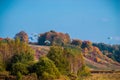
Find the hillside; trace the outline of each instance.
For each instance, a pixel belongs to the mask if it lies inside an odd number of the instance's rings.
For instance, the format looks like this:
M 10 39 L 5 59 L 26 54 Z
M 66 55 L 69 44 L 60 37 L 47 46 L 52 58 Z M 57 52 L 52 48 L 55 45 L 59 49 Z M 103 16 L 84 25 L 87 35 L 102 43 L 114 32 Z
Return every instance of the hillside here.
M 115 61 L 119 62 L 120 64 L 120 45 L 114 44 L 115 45 L 111 45 L 103 43 L 93 43 L 93 46 L 95 46 L 99 48 L 103 54 L 112 59 Z
M 29 45 L 33 50 L 34 48 L 35 54 L 35 60 L 38 61 L 40 57 L 41 56 L 46 55 L 50 49 L 50 47 L 49 46 L 45 46 L 33 45 Z
M 36 45 L 30 45 L 36 52 L 37 57 L 36 58 L 37 60 L 40 56 L 41 55 L 46 55 L 49 50 L 49 47 L 55 45 L 65 47 L 70 47 L 77 48 L 82 51 L 81 52 L 84 57 L 85 64 L 87 64 L 91 69 L 98 70 L 96 69 L 101 70 L 113 70 L 117 69 L 116 70 L 120 69 L 119 56 L 120 47 L 119 45 L 115 45 L 111 46 L 111 45 L 104 44 L 98 43 L 100 44 L 93 43 L 90 41 L 83 41 L 79 39 L 70 39 L 70 38 L 69 34 L 65 34 L 61 32 L 57 32 L 52 30 L 41 34 L 39 34 L 40 36 L 38 38 L 38 43 L 37 47 Z
M 87 54 L 85 53 L 83 53 L 84 59 L 85 64 L 89 67 L 90 67 L 91 70 L 120 70 L 120 63 L 117 62 L 112 60 L 113 59 L 109 58 L 101 53 L 101 54 L 96 53 L 96 51 L 92 51 L 94 52 L 90 51 L 90 53 L 88 50 Z M 34 45 L 30 45 L 35 51 L 36 52 L 35 57 L 36 59 L 40 59 L 38 58 L 42 55 L 46 55 L 48 52 L 50 48 L 50 46 L 44 46 Z

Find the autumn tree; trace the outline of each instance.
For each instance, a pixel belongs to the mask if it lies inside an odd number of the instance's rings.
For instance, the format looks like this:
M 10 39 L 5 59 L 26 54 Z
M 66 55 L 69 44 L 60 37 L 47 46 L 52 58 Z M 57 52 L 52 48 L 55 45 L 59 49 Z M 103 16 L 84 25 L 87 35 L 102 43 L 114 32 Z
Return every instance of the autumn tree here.
M 38 44 L 41 45 L 46 45 L 46 43 L 44 42 L 49 41 L 50 43 L 50 45 L 65 45 L 71 42 L 70 37 L 67 33 L 65 34 L 60 32 L 56 32 L 52 30 L 51 31 L 43 33 L 42 35 L 41 33 L 39 38 L 38 36 Z
M 47 57 L 52 60 L 55 64 L 56 66 L 62 74 L 66 74 L 73 73 L 77 74 L 78 69 L 82 66 L 84 62 L 83 61 L 83 57 L 81 53 L 81 50 L 77 48 L 71 48 L 65 47 L 65 48 L 58 46 L 52 46 L 50 49 L 49 53 L 48 53 Z
M 83 48 L 88 48 L 86 49 L 91 50 L 92 46 L 92 42 L 88 41 L 83 41 L 81 47 L 81 48 L 85 49 Z
M 28 36 L 26 32 L 22 31 L 21 31 L 15 35 L 15 39 L 19 38 L 21 42 L 22 41 L 28 43 Z
M 73 39 L 71 43 L 72 45 L 79 46 L 81 47 L 82 43 L 82 41 L 77 39 Z
M 48 52 L 47 57 L 53 61 L 56 66 L 62 74 L 67 74 L 68 72 L 66 71 L 69 71 L 69 64 L 66 58 L 65 57 L 64 52 L 64 48 L 63 48 L 59 46 L 52 46 L 51 48 L 50 46 L 50 51 Z
M 70 73 L 78 74 L 77 73 L 77 72 L 79 69 L 79 68 L 83 67 L 81 66 L 85 64 L 84 63 L 83 57 L 80 50 L 79 50 L 75 48 L 65 48 L 64 53 L 67 60 L 68 60 L 69 64 Z

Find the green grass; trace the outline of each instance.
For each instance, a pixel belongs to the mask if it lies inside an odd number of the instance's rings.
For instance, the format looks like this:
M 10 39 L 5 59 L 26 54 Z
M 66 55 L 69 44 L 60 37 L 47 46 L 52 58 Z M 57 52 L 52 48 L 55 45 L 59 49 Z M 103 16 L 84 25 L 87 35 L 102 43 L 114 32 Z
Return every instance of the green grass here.
M 94 73 L 96 74 L 91 74 L 91 76 L 81 78 L 80 80 L 120 80 L 120 73 Z

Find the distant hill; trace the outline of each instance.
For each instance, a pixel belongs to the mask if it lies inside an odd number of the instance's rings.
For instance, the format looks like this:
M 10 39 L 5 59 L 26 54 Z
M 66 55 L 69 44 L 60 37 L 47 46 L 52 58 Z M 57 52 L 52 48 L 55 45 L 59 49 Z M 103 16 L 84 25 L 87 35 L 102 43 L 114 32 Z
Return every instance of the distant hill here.
M 86 48 L 86 51 L 83 51 L 84 58 L 85 62 L 91 69 L 96 70 L 120 70 L 120 63 L 117 62 L 108 57 L 102 53 L 99 49 L 100 48 L 98 48 L 94 46 L 92 46 L 91 50 L 87 50 Z
M 94 46 L 98 47 L 103 54 L 112 59 L 115 61 L 119 62 L 120 64 L 120 45 L 111 45 L 103 43 L 93 43 L 93 47 Z

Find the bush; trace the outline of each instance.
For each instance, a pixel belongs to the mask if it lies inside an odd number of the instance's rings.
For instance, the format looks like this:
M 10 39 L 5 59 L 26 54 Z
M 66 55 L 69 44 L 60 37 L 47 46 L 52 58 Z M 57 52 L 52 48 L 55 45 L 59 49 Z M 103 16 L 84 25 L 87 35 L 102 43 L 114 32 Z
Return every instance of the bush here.
M 7 64 L 7 69 L 11 71 L 13 75 L 14 74 L 16 74 L 12 71 L 15 71 L 10 69 L 12 68 L 13 69 L 15 66 L 18 70 L 20 68 L 21 69 L 23 65 L 23 69 L 24 68 L 28 68 L 28 64 L 29 66 L 32 62 L 33 65 L 34 55 L 30 53 L 21 53 L 19 54 L 13 55 L 13 56 L 10 61 L 8 65 Z M 18 65 L 18 69 L 17 67 Z M 19 67 L 19 65 L 20 65 L 20 66 Z M 27 70 L 28 69 L 26 69 L 26 70 Z M 25 74 L 26 74 L 26 73 L 25 72 Z
M 13 55 L 12 59 L 11 57 L 11 63 L 15 63 L 19 62 L 23 63 L 27 63 L 34 60 L 34 55 L 30 53 L 22 53 L 18 54 Z
M 80 77 L 85 76 L 89 76 L 90 74 L 90 70 L 87 66 L 83 65 L 82 68 L 79 69 L 77 75 Z
M 39 79 L 46 80 L 52 80 L 60 77 L 60 73 L 52 61 L 46 57 L 41 57 L 39 61 L 39 62 L 34 65 L 34 69 L 37 74 L 39 78 Z
M 19 72 L 18 71 L 16 78 L 18 80 L 22 80 L 22 74 Z
M 17 75 L 18 71 L 19 72 L 24 75 L 27 74 L 28 74 L 28 72 L 27 65 L 26 65 L 22 63 L 14 63 L 12 66 L 11 72 L 13 75 Z

